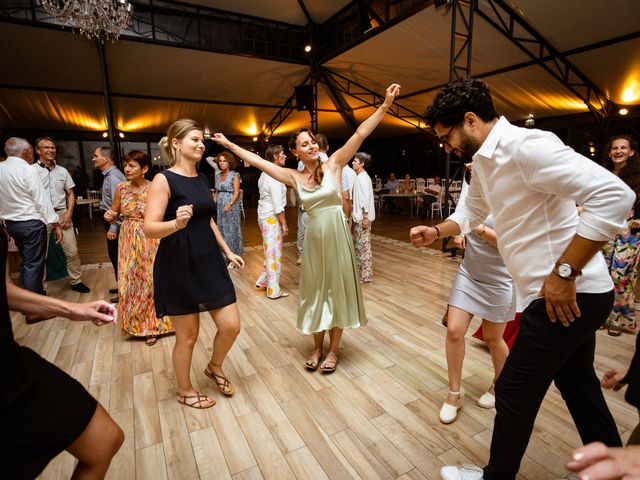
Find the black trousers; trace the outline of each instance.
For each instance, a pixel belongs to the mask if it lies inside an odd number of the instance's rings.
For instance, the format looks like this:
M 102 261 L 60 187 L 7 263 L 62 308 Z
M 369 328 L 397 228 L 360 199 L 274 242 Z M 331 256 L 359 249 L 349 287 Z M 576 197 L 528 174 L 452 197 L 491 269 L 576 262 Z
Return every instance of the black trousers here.
M 22 257 L 22 262 L 20 270 L 20 286 L 30 291 L 40 294 L 45 294 L 43 287 L 43 276 L 46 257 L 47 241 L 47 227 L 43 222 L 38 220 L 12 221 L 5 221 L 6 229 L 14 240 L 19 252 Z
M 118 276 L 118 237 L 114 240 L 107 239 L 108 255 L 114 269 L 115 276 L 117 282 Z M 105 231 L 105 233 L 109 231 L 111 224 L 103 219 L 103 223 Z M 104 215 L 104 211 L 100 211 Z
M 600 441 L 609 446 L 621 446 L 621 441 L 613 418 L 605 402 L 599 380 L 594 372 L 595 333 L 608 316 L 612 308 L 614 295 L 613 291 L 605 293 L 576 295 L 582 316 L 566 327 L 559 322 L 551 323 L 546 312 L 544 299 L 537 299 L 522 313 L 520 331 L 500 376 L 495 384 L 496 402 L 496 414 L 490 452 L 489 464 L 484 470 L 484 480 L 514 480 L 530 438 L 538 411 L 551 382 L 555 382 L 570 412 L 583 443 Z

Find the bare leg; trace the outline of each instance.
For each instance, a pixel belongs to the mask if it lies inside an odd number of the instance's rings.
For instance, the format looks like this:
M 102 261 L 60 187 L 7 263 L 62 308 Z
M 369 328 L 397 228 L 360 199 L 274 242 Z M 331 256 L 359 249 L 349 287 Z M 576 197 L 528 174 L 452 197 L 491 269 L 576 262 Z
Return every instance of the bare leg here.
M 504 331 L 506 327 L 506 323 L 496 323 L 483 319 L 482 326 L 483 338 L 489 348 L 494 369 L 494 378 L 491 386 L 488 391 L 492 394 L 494 394 L 494 386 L 503 368 L 509 353 L 509 349 L 503 337 Z
M 314 341 L 314 345 L 315 349 L 310 355 L 305 365 L 308 369 L 315 370 L 320 362 L 322 356 L 323 346 L 325 331 L 313 333 Z
M 176 335 L 176 339 L 173 351 L 172 357 L 174 369 L 178 386 L 178 395 L 185 396 L 191 396 L 199 394 L 191 385 L 190 373 L 193 350 L 198 337 L 199 329 L 199 313 L 179 316 L 172 316 L 172 321 Z M 215 403 L 209 400 L 201 402 L 201 407 L 209 404 L 213 405 Z
M 453 306 L 448 306 L 448 317 L 446 343 L 446 353 L 450 392 L 460 392 L 462 370 L 465 352 L 465 337 L 472 319 L 473 315 L 458 308 Z M 460 394 L 453 394 L 449 393 L 445 402 L 451 405 L 456 405 L 460 397 Z
M 211 372 L 217 376 L 214 380 L 222 392 L 226 394 L 233 394 L 233 388 L 227 379 L 223 385 L 223 380 L 226 379 L 222 369 L 222 365 L 229 351 L 233 345 L 240 331 L 240 320 L 236 302 L 219 309 L 215 310 L 209 312 L 217 328 L 217 331 L 213 341 L 213 350 L 212 355 L 207 367 Z
M 330 343 L 329 347 L 329 351 L 323 362 L 320 367 L 322 369 L 320 370 L 329 371 L 335 370 L 336 364 L 337 366 L 339 345 L 342 337 L 343 329 L 338 327 L 334 327 L 329 331 Z
M 78 459 L 78 463 L 71 478 L 75 480 L 104 479 L 112 459 L 121 446 L 124 440 L 124 433 L 99 403 L 96 410 L 85 430 L 66 450 Z

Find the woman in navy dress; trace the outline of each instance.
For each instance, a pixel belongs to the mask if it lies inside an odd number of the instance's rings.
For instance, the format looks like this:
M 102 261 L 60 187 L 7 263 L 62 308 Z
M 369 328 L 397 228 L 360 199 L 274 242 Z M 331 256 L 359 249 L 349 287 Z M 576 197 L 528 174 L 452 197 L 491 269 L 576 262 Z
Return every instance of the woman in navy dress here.
M 203 373 L 213 380 L 220 391 L 227 396 L 233 395 L 234 388 L 224 374 L 221 367 L 240 330 L 240 323 L 234 287 L 228 272 L 222 253 L 236 266 L 242 268 L 245 261 L 230 250 L 213 219 L 215 207 L 208 182 L 204 174 L 197 172 L 196 167 L 204 152 L 203 129 L 194 120 L 182 119 L 173 123 L 160 143 L 163 152 L 173 165 L 155 177 L 149 189 L 144 228 L 147 238 L 161 238 L 154 266 L 154 301 L 158 318 L 169 314 L 175 327 L 176 339 L 172 358 L 178 385 L 178 402 L 199 409 L 212 407 L 216 402 L 195 390 L 190 381 L 191 360 L 199 330 L 200 312 L 208 311 L 218 329 L 213 342 L 213 353 Z

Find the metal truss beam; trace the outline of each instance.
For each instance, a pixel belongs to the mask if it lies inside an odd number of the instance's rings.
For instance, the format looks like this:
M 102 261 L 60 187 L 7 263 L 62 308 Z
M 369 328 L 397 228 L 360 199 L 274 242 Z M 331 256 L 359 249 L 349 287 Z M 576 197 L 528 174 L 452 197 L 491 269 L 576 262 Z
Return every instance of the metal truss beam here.
M 319 46 L 321 63 L 325 63 L 346 51 L 371 38 L 406 19 L 433 4 L 433 0 L 354 0 L 326 21 L 319 27 L 318 38 L 322 39 Z
M 324 71 L 330 76 L 333 81 L 333 85 L 336 91 L 354 98 L 371 107 L 377 107 L 385 101 L 383 96 L 363 86 L 352 80 L 324 67 Z M 387 114 L 395 117 L 413 126 L 419 130 L 433 136 L 433 134 L 430 128 L 426 123 L 422 115 L 394 102 L 388 109 Z
M 295 93 L 293 93 L 281 107 L 266 125 L 261 135 L 263 142 L 267 143 L 276 131 L 296 108 Z M 307 83 L 311 77 L 311 73 L 309 73 L 299 85 L 303 85 Z M 315 97 L 314 102 L 314 106 L 316 106 L 317 99 L 317 95 L 314 94 Z
M 241 55 L 298 64 L 307 64 L 308 62 L 302 47 L 309 39 L 309 32 L 307 28 L 282 22 L 188 4 L 176 1 L 158 1 L 150 0 L 148 4 L 135 3 L 134 13 L 130 26 L 122 32 L 120 38 L 132 41 L 221 53 Z M 62 29 L 71 28 L 62 26 L 32 0 L 14 0 L 10 2 L 0 2 L 0 21 L 49 28 Z
M 592 81 L 507 4 L 504 0 L 485 0 L 482 4 L 478 4 L 475 10 L 477 14 L 501 33 L 574 94 L 583 101 L 598 121 L 602 121 L 609 115 L 612 106 L 610 101 Z
M 327 92 L 334 105 L 346 123 L 355 131 L 357 128 L 358 124 L 352 109 L 349 104 L 338 89 L 333 79 L 326 71 L 323 67 L 320 67 L 319 74 L 323 84 L 327 87 Z

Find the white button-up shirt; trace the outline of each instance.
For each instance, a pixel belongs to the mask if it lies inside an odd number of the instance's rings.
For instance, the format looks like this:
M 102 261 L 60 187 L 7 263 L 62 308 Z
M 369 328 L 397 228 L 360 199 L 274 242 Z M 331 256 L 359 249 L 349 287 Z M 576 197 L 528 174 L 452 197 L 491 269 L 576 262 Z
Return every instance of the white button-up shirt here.
M 62 210 L 67 209 L 66 191 L 74 188 L 75 184 L 72 179 L 67 169 L 54 163 L 53 167 L 50 168 L 40 161 L 30 165 L 39 175 L 43 185 L 49 196 L 55 210 Z
M 343 168 L 341 176 L 342 190 L 344 192 L 348 191 L 350 201 L 353 197 L 353 189 L 357 175 L 353 169 L 348 165 Z
M 473 157 L 473 176 L 465 204 L 448 218 L 458 224 L 464 234 L 477 226 L 491 213 L 494 217 L 499 249 L 516 286 L 519 310 L 523 310 L 537 297 L 545 279 L 576 234 L 593 241 L 605 241 L 614 237 L 624 226 L 624 219 L 634 202 L 635 194 L 616 176 L 564 144 L 553 133 L 513 126 L 502 116 Z M 603 256 L 596 253 L 583 269 L 583 274 L 576 279 L 577 293 L 603 293 L 612 289 L 613 285 Z M 584 208 L 581 216 L 577 215 L 576 203 Z
M 6 160 L 0 163 L 0 184 L 1 188 L 0 201 L 0 220 L 18 221 L 39 220 L 46 224 L 53 223 L 58 223 L 58 216 L 55 212 L 38 174 L 26 161 L 19 157 L 9 156 Z
M 286 204 L 286 186 L 264 172 L 259 176 L 258 185 L 260 197 L 259 198 L 257 213 L 260 220 L 270 217 L 274 217 L 278 214 L 284 211 Z
M 354 222 L 361 223 L 363 219 L 363 209 L 367 214 L 368 220 L 372 223 L 375 219 L 375 208 L 373 188 L 371 179 L 367 172 L 364 170 L 357 174 L 353 189 L 353 202 L 352 217 Z

